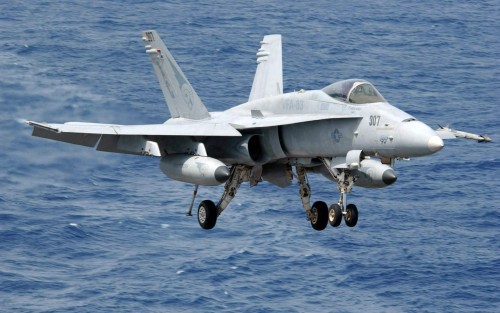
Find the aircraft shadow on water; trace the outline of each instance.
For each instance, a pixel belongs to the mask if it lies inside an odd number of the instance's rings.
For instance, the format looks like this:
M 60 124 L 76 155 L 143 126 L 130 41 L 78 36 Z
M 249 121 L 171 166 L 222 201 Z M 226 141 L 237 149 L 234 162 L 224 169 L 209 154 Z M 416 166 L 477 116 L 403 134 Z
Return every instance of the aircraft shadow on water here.
M 358 207 L 345 201 L 354 186 L 369 188 L 382 188 L 393 184 L 397 179 L 394 167 L 395 160 L 430 155 L 444 148 L 443 140 L 461 137 L 484 142 L 492 141 L 489 137 L 472 134 L 444 127 L 434 130 L 411 115 L 389 104 L 371 83 L 358 79 L 343 80 L 329 85 L 320 90 L 305 90 L 283 93 L 281 35 L 265 35 L 257 54 L 257 67 L 248 101 L 222 112 L 209 112 L 155 30 L 143 31 L 142 37 L 172 117 L 162 124 L 134 125 L 122 125 L 72 122 L 57 124 L 26 121 L 33 129 L 34 136 L 95 148 L 100 151 L 151 156 L 160 158 L 160 169 L 171 179 L 194 184 L 195 190 L 188 213 L 190 216 L 198 187 L 225 184 L 223 194 L 217 203 L 207 200 L 202 201 L 198 208 L 198 222 L 203 229 L 213 229 L 219 215 L 226 209 L 243 181 L 255 186 L 263 180 L 280 187 L 290 186 L 294 177 L 299 183 L 301 201 L 313 229 L 322 230 L 329 224 L 335 227 L 344 219 L 346 226 L 354 227 L 358 219 Z M 328 207 L 324 201 L 317 201 L 310 205 L 311 189 L 306 175 L 315 173 L 323 175 L 337 184 L 340 194 L 339 201 Z

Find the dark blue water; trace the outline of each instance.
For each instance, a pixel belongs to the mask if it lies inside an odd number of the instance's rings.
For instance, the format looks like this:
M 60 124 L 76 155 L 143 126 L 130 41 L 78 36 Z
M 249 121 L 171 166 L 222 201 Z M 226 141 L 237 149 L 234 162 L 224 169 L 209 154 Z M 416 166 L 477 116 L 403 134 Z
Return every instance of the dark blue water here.
M 298 2 L 268 1 L 163 1 L 7 1 L 0 3 L 0 312 L 475 312 L 500 312 L 500 247 L 499 116 L 500 80 L 499 1 L 363 1 Z M 355 77 L 371 80 L 389 101 L 432 126 L 441 123 L 472 132 L 489 134 L 496 142 L 487 145 L 463 141 L 448 141 L 444 150 L 430 157 L 397 163 L 398 180 L 394 186 L 380 190 L 356 189 L 349 199 L 360 208 L 360 221 L 355 229 L 344 227 L 315 232 L 304 217 L 296 185 L 282 190 L 265 182 L 254 188 L 245 185 L 211 232 L 200 229 L 195 218 L 184 217 L 193 187 L 167 179 L 158 169 L 158 159 L 96 152 L 91 149 L 30 137 L 31 129 L 18 121 L 25 119 L 54 122 L 89 121 L 108 123 L 161 123 L 169 116 L 140 37 L 141 30 L 157 28 L 205 104 L 213 111 L 223 110 L 247 100 L 255 69 L 255 53 L 264 34 L 282 33 L 285 91 L 321 88 L 337 80 Z M 314 200 L 337 201 L 337 186 L 319 177 L 310 177 Z M 198 200 L 219 198 L 221 187 L 200 189 Z

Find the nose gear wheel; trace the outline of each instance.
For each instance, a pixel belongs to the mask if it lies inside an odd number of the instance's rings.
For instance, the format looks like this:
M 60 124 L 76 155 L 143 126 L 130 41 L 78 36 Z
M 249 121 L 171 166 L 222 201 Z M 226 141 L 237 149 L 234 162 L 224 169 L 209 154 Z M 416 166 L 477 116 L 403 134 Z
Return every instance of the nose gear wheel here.
M 357 224 L 358 218 L 358 212 L 357 208 L 354 204 L 350 204 L 348 205 L 347 205 L 345 214 L 344 218 L 345 220 L 345 224 L 349 227 L 353 227 Z
M 339 204 L 332 204 L 329 209 L 328 214 L 328 218 L 329 224 L 333 227 L 337 227 L 341 224 L 342 218 L 343 213 L 341 208 Z

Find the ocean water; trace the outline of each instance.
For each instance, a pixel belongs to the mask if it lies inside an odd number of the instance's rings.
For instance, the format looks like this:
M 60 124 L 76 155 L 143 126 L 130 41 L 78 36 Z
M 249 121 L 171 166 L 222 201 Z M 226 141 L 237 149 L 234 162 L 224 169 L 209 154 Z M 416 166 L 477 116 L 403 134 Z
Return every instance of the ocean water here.
M 500 44 L 498 36 L 500 9 L 499 1 L 325 1 L 303 2 L 266 1 L 4 1 L 0 5 L 0 312 L 472 312 L 500 312 L 500 165 L 498 109 L 500 72 Z M 305 217 L 295 184 L 283 190 L 264 182 L 253 188 L 245 184 L 212 231 L 201 230 L 195 218 L 184 217 L 194 187 L 167 179 L 158 168 L 158 159 L 96 152 L 92 149 L 31 137 L 31 128 L 21 123 L 24 119 L 53 122 L 80 121 L 111 123 L 162 123 L 169 115 L 140 37 L 141 30 L 156 28 L 209 110 L 217 112 L 246 101 L 255 71 L 255 53 L 264 34 L 282 33 L 285 91 L 321 88 L 337 80 L 355 77 L 371 80 L 390 102 L 432 126 L 443 124 L 475 133 L 487 133 L 495 141 L 489 145 L 457 140 L 446 142 L 446 147 L 436 155 L 397 163 L 398 182 L 389 188 L 376 190 L 356 188 L 348 198 L 360 208 L 359 226 L 313 231 Z M 314 200 L 337 201 L 337 186 L 320 177 L 310 176 Z M 223 187 L 201 188 L 197 200 L 218 199 Z

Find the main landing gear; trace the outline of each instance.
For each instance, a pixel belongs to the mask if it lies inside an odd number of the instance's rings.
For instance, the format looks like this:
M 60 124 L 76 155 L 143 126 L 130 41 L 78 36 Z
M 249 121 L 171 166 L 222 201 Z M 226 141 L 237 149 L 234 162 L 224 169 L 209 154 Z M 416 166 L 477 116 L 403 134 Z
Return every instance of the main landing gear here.
M 311 191 L 304 166 L 298 163 L 295 165 L 297 178 L 300 190 L 300 195 L 304 209 L 313 229 L 320 231 L 325 229 L 328 224 L 334 227 L 339 227 L 343 218 L 347 227 L 353 227 L 357 224 L 358 218 L 358 212 L 357 207 L 353 204 L 346 205 L 346 194 L 351 192 L 354 182 L 354 178 L 348 169 L 331 169 L 330 165 L 327 159 L 323 159 L 323 162 L 337 183 L 339 190 L 341 194 L 338 203 L 332 204 L 329 208 L 325 202 L 321 201 L 317 201 L 310 205 Z M 237 165 L 232 167 L 230 177 L 225 183 L 223 195 L 217 204 L 210 200 L 204 200 L 199 204 L 197 217 L 200 226 L 204 229 L 212 229 L 216 224 L 218 216 L 224 211 L 235 196 L 242 182 L 249 181 L 251 186 L 255 186 L 260 180 L 262 168 L 246 166 L 247 165 Z M 198 186 L 196 186 L 193 195 L 190 208 L 186 215 L 191 216 L 193 205 L 197 194 Z
M 337 181 L 338 187 L 341 194 L 338 203 L 333 204 L 328 208 L 326 203 L 322 201 L 315 201 L 311 208 L 310 203 L 311 189 L 307 179 L 305 168 L 301 164 L 296 164 L 297 178 L 300 190 L 300 194 L 303 206 L 306 212 L 307 218 L 314 229 L 319 231 L 325 229 L 328 223 L 334 227 L 338 227 L 341 223 L 343 216 L 346 226 L 353 227 L 357 224 L 358 218 L 358 212 L 357 207 L 353 204 L 346 205 L 346 194 L 351 192 L 354 182 L 354 178 L 347 169 L 331 169 L 326 160 L 323 161 L 335 180 Z
M 246 181 L 250 181 L 251 186 L 255 186 L 259 181 L 253 177 L 261 177 L 258 175 L 254 175 L 253 168 L 245 165 L 237 165 L 232 168 L 230 176 L 225 185 L 223 194 L 217 205 L 212 200 L 203 200 L 198 207 L 198 221 L 200 226 L 204 229 L 212 229 L 215 225 L 218 217 L 227 207 L 236 194 L 242 182 Z M 186 215 L 190 216 L 195 197 L 197 192 L 198 186 L 196 186 L 191 206 Z

